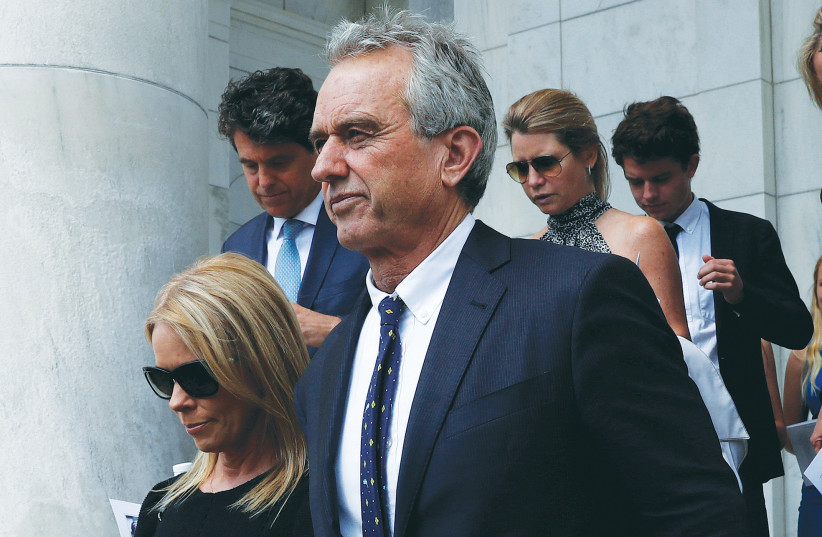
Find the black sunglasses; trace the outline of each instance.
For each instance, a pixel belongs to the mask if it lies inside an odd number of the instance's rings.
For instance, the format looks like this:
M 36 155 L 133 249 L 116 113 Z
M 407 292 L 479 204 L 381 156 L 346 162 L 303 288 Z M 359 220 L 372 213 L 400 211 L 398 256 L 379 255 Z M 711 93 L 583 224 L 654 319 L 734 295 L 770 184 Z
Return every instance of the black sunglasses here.
M 539 174 L 545 177 L 551 177 L 559 175 L 562 169 L 561 162 L 567 156 L 573 152 L 570 151 L 560 158 L 550 155 L 539 156 L 530 160 L 522 161 L 516 161 L 508 163 L 505 168 L 508 175 L 514 180 L 521 184 L 527 181 L 529 170 L 529 164 Z
M 150 366 L 142 368 L 146 379 L 156 395 L 164 399 L 170 399 L 173 392 L 174 382 L 178 383 L 183 390 L 191 397 L 200 398 L 210 397 L 218 391 L 219 385 L 206 366 L 204 360 L 197 360 L 183 364 L 171 371 L 162 368 Z

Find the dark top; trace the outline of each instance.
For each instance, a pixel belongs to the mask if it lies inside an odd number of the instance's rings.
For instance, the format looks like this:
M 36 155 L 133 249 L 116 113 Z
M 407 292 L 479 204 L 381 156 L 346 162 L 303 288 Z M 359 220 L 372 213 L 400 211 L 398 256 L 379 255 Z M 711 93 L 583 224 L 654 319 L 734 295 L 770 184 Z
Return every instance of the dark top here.
M 611 208 L 610 204 L 600 199 L 595 192 L 591 192 L 582 198 L 566 211 L 548 218 L 548 229 L 540 240 L 571 246 L 575 246 L 586 250 L 604 253 L 611 253 L 610 249 L 595 224 L 595 220 Z
M 298 537 L 313 537 L 308 498 L 308 481 L 307 476 L 299 483 L 286 502 L 280 501 L 273 507 L 252 518 L 240 509 L 229 507 L 260 482 L 265 473 L 233 489 L 214 493 L 205 493 L 198 490 L 180 503 L 174 503 L 162 512 L 150 511 L 162 498 L 164 493 L 159 491 L 173 483 L 178 477 L 158 483 L 148 494 L 142 505 L 134 537 Z

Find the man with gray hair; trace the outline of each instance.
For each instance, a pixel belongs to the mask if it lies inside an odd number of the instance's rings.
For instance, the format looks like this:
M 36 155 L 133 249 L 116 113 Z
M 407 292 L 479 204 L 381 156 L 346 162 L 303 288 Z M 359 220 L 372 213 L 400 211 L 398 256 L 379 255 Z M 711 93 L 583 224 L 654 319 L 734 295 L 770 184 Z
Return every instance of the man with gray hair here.
M 722 458 L 709 417 L 687 372 L 676 337 L 670 330 L 646 280 L 634 265 L 624 259 L 536 241 L 509 239 L 476 220 L 471 213 L 483 194 L 497 142 L 493 108 L 477 49 L 451 29 L 403 12 L 336 26 L 326 49 L 332 69 L 320 91 L 310 136 L 318 155 L 311 175 L 322 184 L 325 204 L 343 246 L 362 252 L 370 262 L 365 293 L 350 315 L 331 333 L 298 384 L 295 395 L 309 450 L 311 509 L 317 536 L 437 536 L 742 535 L 743 509 L 735 478 Z

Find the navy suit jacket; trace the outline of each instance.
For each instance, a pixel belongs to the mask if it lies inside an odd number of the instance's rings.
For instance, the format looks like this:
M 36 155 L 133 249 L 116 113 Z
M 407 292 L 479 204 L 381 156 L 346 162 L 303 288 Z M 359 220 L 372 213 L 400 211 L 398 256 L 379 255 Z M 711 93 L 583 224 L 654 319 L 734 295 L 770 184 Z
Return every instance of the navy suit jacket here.
M 365 277 L 369 267 L 368 261 L 360 253 L 349 250 L 340 245 L 337 238 L 336 227 L 330 220 L 323 207 L 319 214 L 313 237 L 310 251 L 300 288 L 297 303 L 304 307 L 323 314 L 342 317 L 350 312 L 358 296 L 363 292 L 365 285 Z M 272 217 L 264 212 L 242 226 L 223 243 L 222 252 L 230 251 L 242 254 L 265 266 L 267 261 L 267 228 L 274 223 Z M 313 355 L 317 348 L 308 347 L 309 353 Z
M 718 353 L 720 372 L 750 437 L 749 450 L 740 470 L 763 482 L 783 474 L 780 443 L 777 434 L 762 361 L 760 338 L 790 349 L 804 348 L 811 339 L 813 328 L 811 317 L 800 297 L 795 281 L 785 262 L 779 239 L 772 225 L 766 220 L 748 214 L 721 209 L 703 199 L 707 203 L 710 219 L 711 255 L 716 258 L 733 260 L 743 282 L 744 299 L 740 304 L 732 306 L 725 301 L 721 292 L 714 291 Z
M 424 362 L 412 406 L 398 478 L 394 537 L 537 536 L 641 535 L 646 536 L 742 536 L 745 513 L 736 481 L 723 458 L 709 417 L 694 384 L 689 379 L 678 341 L 669 327 L 647 281 L 633 264 L 623 258 L 532 240 L 510 239 L 477 222 L 457 262 Z M 296 386 L 295 398 L 309 447 L 311 507 L 316 536 L 340 535 L 335 465 L 354 353 L 364 317 L 371 305 L 366 292 L 353 312 L 331 333 Z

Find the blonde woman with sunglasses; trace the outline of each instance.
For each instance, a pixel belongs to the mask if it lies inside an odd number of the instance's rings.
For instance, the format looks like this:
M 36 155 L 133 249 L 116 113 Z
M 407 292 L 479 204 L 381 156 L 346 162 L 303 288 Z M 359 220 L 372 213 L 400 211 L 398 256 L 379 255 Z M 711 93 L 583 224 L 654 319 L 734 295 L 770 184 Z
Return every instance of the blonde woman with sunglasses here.
M 307 494 L 306 449 L 293 402 L 293 387 L 308 362 L 307 351 L 292 306 L 264 267 L 238 254 L 229 253 L 202 260 L 170 280 L 159 292 L 154 308 L 146 320 L 145 333 L 155 353 L 156 366 L 142 368 L 152 390 L 174 411 L 199 450 L 190 471 L 155 486 L 142 505 L 135 537 L 195 535 L 200 537 L 235 536 L 313 536 Z
M 534 238 L 622 256 L 636 263 L 651 284 L 669 324 L 678 336 L 690 340 L 676 254 L 662 226 L 652 218 L 632 215 L 613 208 L 607 202 L 609 187 L 607 156 L 591 114 L 583 102 L 572 93 L 558 89 L 543 89 L 524 96 L 510 107 L 503 121 L 504 131 L 510 143 L 513 159 L 505 168 L 510 177 L 521 184 L 527 196 L 548 217 L 548 225 L 536 234 Z

